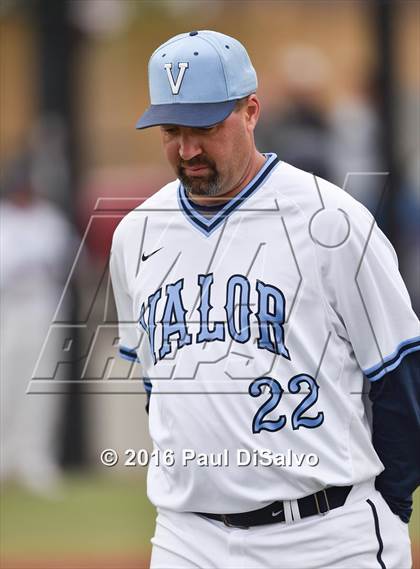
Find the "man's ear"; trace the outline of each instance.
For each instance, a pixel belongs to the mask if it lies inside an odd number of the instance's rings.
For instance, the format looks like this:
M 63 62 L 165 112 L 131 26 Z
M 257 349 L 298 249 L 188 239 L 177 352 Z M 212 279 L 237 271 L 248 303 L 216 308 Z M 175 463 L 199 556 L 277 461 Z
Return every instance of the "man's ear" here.
M 247 121 L 247 125 L 252 132 L 255 128 L 260 114 L 260 103 L 258 98 L 255 94 L 251 94 L 248 98 L 245 110 L 246 114 Z

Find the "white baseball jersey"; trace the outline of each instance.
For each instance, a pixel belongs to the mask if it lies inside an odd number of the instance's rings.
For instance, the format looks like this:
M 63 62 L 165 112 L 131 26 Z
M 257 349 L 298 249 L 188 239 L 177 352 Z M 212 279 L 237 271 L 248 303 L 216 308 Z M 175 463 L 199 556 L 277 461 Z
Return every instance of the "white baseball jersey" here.
M 151 386 L 149 429 L 155 449 L 174 451 L 175 464 L 148 467 L 148 496 L 156 506 L 178 511 L 236 513 L 257 509 L 277 500 L 290 500 L 309 495 L 329 485 L 350 485 L 375 477 L 383 468 L 372 446 L 370 430 L 362 401 L 363 375 L 374 381 L 397 366 L 405 355 L 420 348 L 419 327 L 398 269 L 395 253 L 367 210 L 341 189 L 279 160 L 270 153 L 262 169 L 244 189 L 223 207 L 199 207 L 190 201 L 178 180 L 170 183 L 125 217 L 115 232 L 111 258 L 111 273 L 120 323 L 121 356 L 139 360 Z M 297 456 L 302 459 L 267 466 L 262 460 L 241 466 L 248 455 L 262 457 L 267 450 L 274 456 Z M 192 460 L 184 467 L 185 448 L 220 461 L 220 465 L 207 466 Z M 301 460 L 311 453 L 312 461 Z

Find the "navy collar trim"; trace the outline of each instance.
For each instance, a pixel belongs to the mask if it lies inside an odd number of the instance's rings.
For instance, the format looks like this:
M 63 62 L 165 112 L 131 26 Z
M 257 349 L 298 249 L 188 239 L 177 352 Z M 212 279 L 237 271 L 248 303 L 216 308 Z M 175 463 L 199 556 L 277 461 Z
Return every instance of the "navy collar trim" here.
M 252 180 L 235 196 L 225 204 L 221 206 L 199 206 L 190 200 L 181 183 L 178 188 L 178 199 L 180 208 L 186 216 L 189 221 L 202 233 L 207 236 L 213 233 L 224 221 L 229 216 L 237 209 L 251 196 L 256 192 L 272 171 L 279 162 L 277 155 L 273 153 L 269 153 L 265 163 Z M 214 215 L 210 218 L 206 217 L 199 212 L 204 210 L 209 211 L 215 211 Z

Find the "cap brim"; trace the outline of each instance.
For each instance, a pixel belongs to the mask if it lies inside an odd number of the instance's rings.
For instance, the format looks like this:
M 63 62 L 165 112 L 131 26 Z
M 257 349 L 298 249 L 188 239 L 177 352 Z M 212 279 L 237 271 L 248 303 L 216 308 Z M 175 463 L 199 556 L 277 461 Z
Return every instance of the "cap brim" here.
M 209 127 L 225 120 L 231 113 L 235 106 L 236 100 L 217 103 L 179 103 L 156 105 L 151 105 L 140 118 L 136 125 L 136 129 L 142 129 L 160 125 L 171 124 L 179 126 L 196 127 Z

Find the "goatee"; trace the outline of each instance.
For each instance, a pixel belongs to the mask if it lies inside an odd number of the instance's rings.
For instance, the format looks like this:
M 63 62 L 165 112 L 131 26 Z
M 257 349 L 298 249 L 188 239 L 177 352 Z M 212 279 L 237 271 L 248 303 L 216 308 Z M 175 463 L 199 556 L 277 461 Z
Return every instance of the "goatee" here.
M 188 195 L 197 196 L 217 196 L 220 192 L 220 183 L 219 176 L 214 164 L 207 161 L 193 159 L 186 164 L 179 165 L 177 171 L 178 177 L 182 183 Z M 186 176 L 184 168 L 187 166 L 206 166 L 210 171 L 207 176 Z

